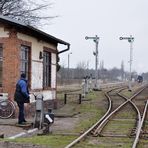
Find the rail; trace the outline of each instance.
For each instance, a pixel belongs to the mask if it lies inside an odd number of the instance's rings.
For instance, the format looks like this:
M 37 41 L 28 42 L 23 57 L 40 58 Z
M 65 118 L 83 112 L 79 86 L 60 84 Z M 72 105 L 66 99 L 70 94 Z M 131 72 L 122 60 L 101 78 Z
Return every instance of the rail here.
M 76 139 L 71 143 L 64 148 L 69 148 L 73 146 L 77 143 L 82 139 L 93 130 L 96 128 L 98 128 L 96 127 L 100 124 L 102 124 L 100 123 L 104 121 L 106 117 L 109 113 L 110 112 L 112 107 L 112 103 L 111 99 L 108 94 L 110 92 L 113 90 L 120 89 L 121 90 L 126 88 L 124 87 L 125 88 L 121 87 L 120 88 L 116 88 L 112 89 L 107 92 L 105 92 L 105 96 L 107 97 L 109 103 L 107 111 L 101 119 L 97 122 L 90 128 L 84 133 L 79 137 Z
M 73 146 L 82 139 L 88 134 L 95 128 L 96 128 L 96 127 L 100 122 L 101 124 L 101 122 L 107 115 L 110 111 L 111 109 L 111 105 L 112 107 L 111 103 L 111 99 L 107 97 L 109 104 L 108 108 L 106 112 L 102 118 L 98 121 L 90 128 L 84 133 L 79 137 L 72 142 L 64 148 L 69 148 Z
M 107 116 L 106 117 L 97 128 L 95 132 L 94 133 L 95 136 L 97 136 L 100 132 L 101 131 L 103 126 L 107 123 L 109 118 L 118 111 L 129 102 L 134 106 L 136 111 L 137 111 L 138 117 L 138 123 L 137 130 L 139 127 L 141 122 L 141 118 L 140 113 L 137 107 L 131 100 L 135 97 L 145 89 L 145 87 L 143 88 L 134 95 L 129 99 L 128 98 L 124 96 L 119 93 L 117 94 L 120 96 L 126 99 L 127 100 L 123 103 L 113 111 Z
M 111 99 L 109 99 L 110 97 L 108 99 L 110 103 L 109 107 L 106 113 L 105 114 L 99 121 L 86 131 L 86 132 L 76 139 L 71 143 L 64 148 L 69 148 L 76 144 L 78 142 L 83 138 L 89 133 L 96 128 L 95 132 L 93 133 L 96 135 L 104 124 L 106 124 L 107 120 L 116 112 L 129 102 L 133 105 L 136 110 L 138 114 L 138 120 L 139 118 L 138 123 L 138 127 L 137 125 L 138 129 L 139 129 L 139 128 L 141 121 L 140 113 L 138 109 L 134 103 L 132 101 L 133 97 L 134 98 L 144 90 L 147 86 L 145 86 L 141 89 L 135 94 L 131 97 L 129 98 L 124 97 L 126 96 L 122 96 L 119 92 L 118 94 L 123 97 L 126 98 L 126 101 L 123 103 L 112 112 L 109 114 L 109 113 L 111 109 Z
M 137 145 L 139 140 L 140 134 L 143 124 L 146 114 L 146 113 L 148 106 L 148 100 L 147 100 L 144 110 L 144 112 L 140 123 L 139 124 L 137 132 L 136 137 L 133 144 L 132 148 L 136 148 Z

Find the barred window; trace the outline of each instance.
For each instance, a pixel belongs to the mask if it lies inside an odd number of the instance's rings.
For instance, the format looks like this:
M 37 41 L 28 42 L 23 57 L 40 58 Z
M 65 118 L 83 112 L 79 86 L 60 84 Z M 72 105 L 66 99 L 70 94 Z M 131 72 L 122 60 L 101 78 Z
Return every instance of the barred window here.
M 51 53 L 46 51 L 44 51 L 43 54 L 43 86 L 44 88 L 49 87 L 51 87 Z
M 29 78 L 29 47 L 22 45 L 21 48 L 21 64 L 20 71 L 21 73 L 25 73 L 26 74 L 26 78 L 29 79 L 28 76 Z
M 3 68 L 2 70 L 3 65 L 2 67 L 3 63 L 3 49 L 1 44 L 0 47 L 0 88 L 2 85 L 2 78 L 3 74 L 2 76 Z

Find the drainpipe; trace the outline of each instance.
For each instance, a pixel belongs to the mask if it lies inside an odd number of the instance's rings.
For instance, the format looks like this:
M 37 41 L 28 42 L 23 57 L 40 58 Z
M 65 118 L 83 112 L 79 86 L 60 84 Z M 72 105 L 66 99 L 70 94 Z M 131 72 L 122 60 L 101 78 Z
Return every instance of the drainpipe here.
M 62 53 L 68 51 L 70 48 L 70 44 L 66 43 L 68 44 L 64 44 L 67 45 L 67 49 L 62 50 L 58 52 L 57 51 L 57 56 Z M 57 98 L 54 102 L 54 109 L 57 109 Z
M 67 49 L 65 49 L 61 51 L 58 52 L 58 54 L 60 54 L 69 50 L 70 48 L 70 44 L 65 44 L 67 45 Z

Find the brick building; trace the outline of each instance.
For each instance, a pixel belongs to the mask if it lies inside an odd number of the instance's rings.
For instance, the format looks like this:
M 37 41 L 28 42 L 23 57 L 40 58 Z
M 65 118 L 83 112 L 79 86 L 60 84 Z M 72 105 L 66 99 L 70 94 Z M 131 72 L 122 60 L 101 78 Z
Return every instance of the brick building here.
M 37 92 L 42 92 L 45 100 L 51 100 L 56 99 L 56 87 L 57 55 L 68 50 L 69 50 L 70 44 L 64 41 L 54 37 L 39 30 L 23 23 L 0 15 L 0 93 L 8 93 L 8 95 L 12 100 L 14 95 L 15 87 L 16 83 L 20 76 L 22 72 L 26 73 L 28 79 L 30 91 Z M 64 44 L 66 49 L 58 52 L 58 44 Z

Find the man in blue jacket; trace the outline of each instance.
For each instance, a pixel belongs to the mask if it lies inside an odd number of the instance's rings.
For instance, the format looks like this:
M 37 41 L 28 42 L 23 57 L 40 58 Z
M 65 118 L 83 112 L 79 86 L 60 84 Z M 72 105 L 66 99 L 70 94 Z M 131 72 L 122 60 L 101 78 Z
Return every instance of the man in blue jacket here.
M 29 93 L 28 86 L 26 78 L 26 74 L 22 73 L 21 76 L 20 81 L 19 79 L 16 85 L 16 88 L 14 96 L 14 100 L 16 101 L 19 108 L 18 123 L 19 124 L 25 124 L 26 121 L 24 115 L 24 103 L 28 103 L 30 102 L 29 99 Z

